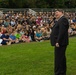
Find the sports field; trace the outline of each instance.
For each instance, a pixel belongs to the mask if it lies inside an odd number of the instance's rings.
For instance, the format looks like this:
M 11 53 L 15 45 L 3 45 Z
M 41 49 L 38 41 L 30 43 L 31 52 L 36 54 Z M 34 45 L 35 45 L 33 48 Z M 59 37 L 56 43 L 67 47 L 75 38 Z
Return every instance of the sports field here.
M 27 43 L 15 44 L 8 46 L 0 46 L 0 75 L 54 75 L 53 70 L 54 72 L 53 68 L 54 70 L 54 48 L 51 46 L 49 41 L 45 41 L 43 42 L 35 42 Z M 76 37 L 72 37 L 74 38 L 70 38 L 70 43 L 68 47 L 66 52 L 67 60 L 67 75 L 76 75 Z

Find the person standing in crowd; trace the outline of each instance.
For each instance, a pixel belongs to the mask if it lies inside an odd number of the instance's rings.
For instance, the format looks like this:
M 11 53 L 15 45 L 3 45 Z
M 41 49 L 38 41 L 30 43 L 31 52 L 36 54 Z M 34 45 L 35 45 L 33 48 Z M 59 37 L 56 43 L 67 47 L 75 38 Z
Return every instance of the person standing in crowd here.
M 68 33 L 69 23 L 67 19 L 64 15 L 64 11 L 62 9 L 59 9 L 55 10 L 56 21 L 57 20 L 55 24 L 52 29 L 52 32 L 50 37 L 51 43 L 51 45 L 55 47 L 55 60 L 54 63 L 55 61 L 54 72 L 55 74 L 53 75 L 66 75 L 66 55 L 65 54 L 68 43 L 69 45 Z

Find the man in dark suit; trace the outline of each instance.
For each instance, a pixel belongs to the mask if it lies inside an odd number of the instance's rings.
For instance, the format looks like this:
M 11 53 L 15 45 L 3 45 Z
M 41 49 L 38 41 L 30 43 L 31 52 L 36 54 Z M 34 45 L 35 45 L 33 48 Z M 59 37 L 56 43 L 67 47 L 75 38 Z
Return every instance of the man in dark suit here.
M 61 9 L 59 9 L 55 11 L 55 14 L 57 22 L 55 24 L 52 29 L 52 32 L 50 38 L 51 36 L 50 41 L 51 39 L 51 45 L 54 46 L 55 46 L 55 70 L 54 71 L 55 75 L 66 75 L 66 58 L 65 54 L 68 43 L 69 39 L 68 41 L 68 33 L 69 23 L 65 16 L 64 15 L 64 11 Z

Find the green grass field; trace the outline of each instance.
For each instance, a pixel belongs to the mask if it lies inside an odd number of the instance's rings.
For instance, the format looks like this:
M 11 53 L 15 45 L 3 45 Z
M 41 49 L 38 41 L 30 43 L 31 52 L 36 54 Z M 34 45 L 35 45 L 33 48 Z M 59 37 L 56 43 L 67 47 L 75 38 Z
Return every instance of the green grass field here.
M 54 75 L 53 70 L 54 72 L 53 68 L 54 70 L 54 48 L 51 46 L 49 41 L 44 41 L 46 42 L 34 42 L 28 43 L 16 44 L 8 46 L 1 46 L 0 49 L 0 75 Z M 70 38 L 70 43 L 68 47 L 66 52 L 67 60 L 67 75 L 76 75 L 76 38 Z

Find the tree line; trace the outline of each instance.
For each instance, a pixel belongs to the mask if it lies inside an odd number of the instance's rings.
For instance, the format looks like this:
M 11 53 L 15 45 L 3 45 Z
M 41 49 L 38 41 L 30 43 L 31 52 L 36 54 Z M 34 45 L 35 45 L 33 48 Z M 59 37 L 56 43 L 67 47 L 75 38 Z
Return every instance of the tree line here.
M 76 6 L 76 0 L 0 0 L 0 8 L 75 8 Z

